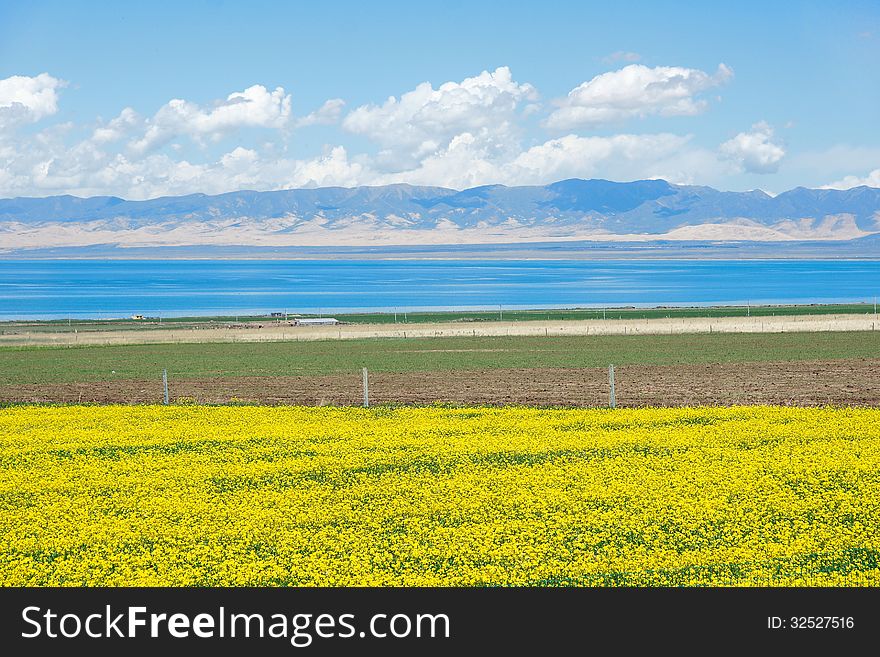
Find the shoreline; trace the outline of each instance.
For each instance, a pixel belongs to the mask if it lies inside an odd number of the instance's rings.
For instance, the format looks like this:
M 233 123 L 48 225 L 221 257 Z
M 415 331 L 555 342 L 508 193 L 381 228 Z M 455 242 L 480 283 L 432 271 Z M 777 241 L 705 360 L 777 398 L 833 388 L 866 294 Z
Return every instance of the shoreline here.
M 845 253 L 841 254 L 808 252 L 783 255 L 777 253 L 738 253 L 722 252 L 724 247 L 718 247 L 718 253 L 680 249 L 678 253 L 665 253 L 643 252 L 637 249 L 605 252 L 574 250 L 544 254 L 541 249 L 503 252 L 491 251 L 478 251 L 463 253 L 457 253 L 439 251 L 433 254 L 424 254 L 420 252 L 405 252 L 400 254 L 363 252 L 343 253 L 338 252 L 241 254 L 225 255 L 181 255 L 157 253 L 143 254 L 69 255 L 41 255 L 22 252 L 0 252 L 0 261 L 14 262 L 115 261 L 135 261 L 139 262 L 162 261 L 230 261 L 254 262 L 265 261 L 336 261 L 340 260 L 363 261 L 563 261 L 595 260 L 600 261 L 729 261 L 733 262 L 748 261 L 826 261 L 857 262 L 876 261 L 880 260 L 874 253 Z
M 68 327 L 75 325 L 91 331 L 160 328 L 163 321 L 171 326 L 223 324 L 229 325 L 252 324 L 285 321 L 332 316 L 344 324 L 452 323 L 493 322 L 504 319 L 496 316 L 506 313 L 515 321 L 532 321 L 546 319 L 565 319 L 565 315 L 585 315 L 577 319 L 606 319 L 607 314 L 618 315 L 618 319 L 634 319 L 698 317 L 731 317 L 774 316 L 778 312 L 787 316 L 860 315 L 877 315 L 877 296 L 872 301 L 812 303 L 760 302 L 753 303 L 733 302 L 725 304 L 717 302 L 673 304 L 632 303 L 627 305 L 550 305 L 543 307 L 507 306 L 446 306 L 430 307 L 400 306 L 393 309 L 380 308 L 324 309 L 322 313 L 302 312 L 268 313 L 250 310 L 226 314 L 170 314 L 150 316 L 146 314 L 140 319 L 130 316 L 79 317 L 68 316 L 0 319 L 0 335 L 6 329 Z M 413 318 L 400 322 L 397 317 Z

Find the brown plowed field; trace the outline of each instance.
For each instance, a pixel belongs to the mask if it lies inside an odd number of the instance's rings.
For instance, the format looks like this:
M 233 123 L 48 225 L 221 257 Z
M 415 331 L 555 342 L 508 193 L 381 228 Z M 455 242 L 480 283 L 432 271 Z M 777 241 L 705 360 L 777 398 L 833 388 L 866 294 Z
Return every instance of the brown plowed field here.
M 855 360 L 764 363 L 745 363 L 657 366 L 623 366 L 616 369 L 616 391 L 618 406 L 667 406 L 755 404 L 880 406 L 880 359 Z M 492 369 L 448 372 L 370 373 L 370 402 L 375 404 L 388 403 L 421 404 L 439 402 L 482 405 L 601 406 L 608 404 L 608 374 L 606 369 L 537 369 Z M 242 402 L 272 404 L 339 405 L 362 404 L 361 374 L 357 373 L 309 377 L 228 377 L 170 380 L 171 400 L 179 402 L 216 403 Z M 53 402 L 154 403 L 162 401 L 161 381 L 115 380 L 102 382 L 0 386 L 0 402 Z

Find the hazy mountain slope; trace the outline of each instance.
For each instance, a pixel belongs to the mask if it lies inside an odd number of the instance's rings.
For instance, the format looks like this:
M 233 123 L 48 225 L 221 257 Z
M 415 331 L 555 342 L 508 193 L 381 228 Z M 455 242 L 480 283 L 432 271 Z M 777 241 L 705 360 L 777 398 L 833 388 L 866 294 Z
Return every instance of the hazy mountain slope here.
M 256 246 L 466 244 L 568 240 L 757 240 L 762 241 L 859 239 L 880 232 L 880 189 L 865 187 L 842 190 L 795 189 L 772 197 L 762 191 L 724 192 L 709 187 L 672 185 L 660 179 L 620 183 L 602 180 L 569 179 L 543 186 L 510 187 L 493 185 L 461 190 L 400 184 L 376 187 L 300 189 L 264 192 L 243 191 L 211 196 L 199 194 L 131 202 L 114 197 L 77 198 L 72 196 L 0 199 L 0 248 L 4 251 L 53 247 L 86 247 L 99 244 L 130 246 L 252 245 Z

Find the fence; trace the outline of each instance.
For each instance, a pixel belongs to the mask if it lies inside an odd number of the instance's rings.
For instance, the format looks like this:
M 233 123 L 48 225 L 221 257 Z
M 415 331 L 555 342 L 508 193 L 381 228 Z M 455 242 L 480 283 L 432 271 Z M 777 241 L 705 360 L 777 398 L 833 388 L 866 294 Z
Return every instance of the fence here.
M 880 406 L 880 384 L 876 359 L 852 358 L 844 360 L 776 362 L 771 364 L 754 362 L 666 365 L 616 365 L 612 367 L 552 367 L 403 371 L 388 371 L 381 368 L 351 368 L 324 374 L 310 374 L 306 369 L 292 370 L 291 375 L 231 376 L 216 372 L 199 375 L 179 373 L 170 364 L 164 372 L 160 365 L 151 379 L 129 379 L 108 371 L 104 380 L 64 382 L 62 377 L 49 382 L 0 384 L 0 402 L 101 403 L 154 403 L 336 405 L 430 404 L 443 403 L 466 405 L 520 405 L 574 407 L 615 407 L 765 404 L 815 406 L 831 405 Z
M 363 407 L 367 408 L 370 406 L 369 383 L 369 373 L 367 368 L 362 368 Z M 616 407 L 614 365 L 609 365 L 609 405 L 612 409 Z M 167 369 L 162 369 L 163 403 L 169 405 L 169 393 Z

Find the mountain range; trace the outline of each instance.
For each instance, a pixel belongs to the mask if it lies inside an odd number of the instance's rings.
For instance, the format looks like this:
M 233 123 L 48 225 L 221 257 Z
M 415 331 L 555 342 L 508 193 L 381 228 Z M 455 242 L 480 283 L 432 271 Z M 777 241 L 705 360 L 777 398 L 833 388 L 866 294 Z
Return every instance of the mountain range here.
M 764 242 L 864 240 L 876 245 L 880 227 L 880 189 L 863 186 L 845 190 L 798 188 L 773 196 L 762 191 L 726 192 L 703 186 L 675 185 L 659 179 L 624 182 L 570 179 L 543 186 L 516 186 L 490 185 L 463 190 L 403 184 L 350 188 L 334 187 L 272 191 L 239 191 L 216 195 L 195 194 L 135 201 L 106 196 L 83 198 L 71 196 L 0 199 L 0 253 L 20 253 L 38 249 L 87 249 L 102 245 L 120 249 L 170 247 L 339 247 L 551 243 L 572 241 L 641 242 L 663 241 Z

